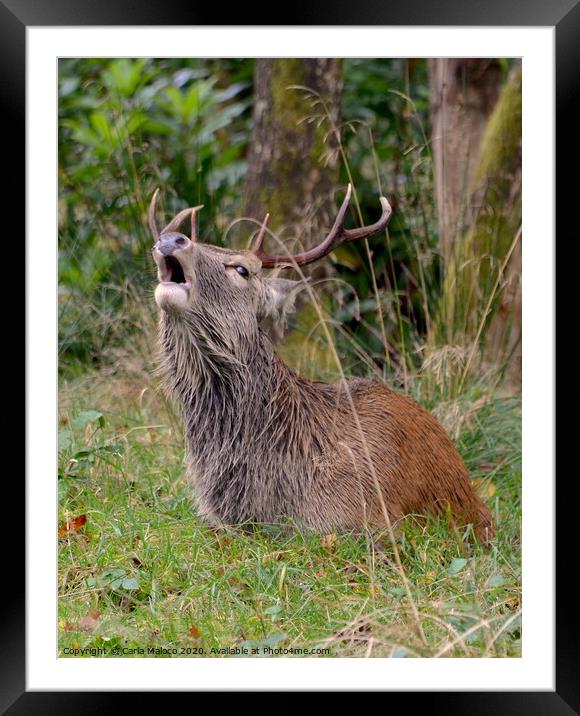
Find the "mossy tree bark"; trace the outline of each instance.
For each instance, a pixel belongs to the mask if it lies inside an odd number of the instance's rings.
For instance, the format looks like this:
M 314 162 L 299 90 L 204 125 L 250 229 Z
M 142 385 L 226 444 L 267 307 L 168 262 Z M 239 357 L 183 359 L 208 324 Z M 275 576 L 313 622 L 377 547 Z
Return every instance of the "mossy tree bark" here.
M 522 186 L 521 165 L 521 64 L 517 61 L 512 69 L 481 135 L 471 164 L 465 193 L 470 211 L 469 223 L 462 225 L 460 233 L 447 249 L 445 281 L 438 319 L 434 322 L 439 329 L 432 338 L 433 346 L 456 345 L 465 347 L 467 363 L 464 372 L 470 367 L 476 368 L 481 360 L 484 366 L 503 365 L 510 384 L 519 384 L 521 377 L 521 193 Z
M 338 174 L 337 140 L 332 128 L 339 125 L 342 80 L 342 60 L 323 59 L 257 59 L 255 74 L 255 98 L 252 140 L 248 160 L 248 170 L 245 194 L 245 215 L 261 220 L 266 212 L 270 213 L 269 227 L 282 237 L 308 244 L 317 240 L 333 220 L 336 209 L 335 195 Z M 295 87 L 306 87 L 318 95 L 323 102 L 314 105 L 305 92 Z
M 432 129 L 432 147 L 434 166 L 436 198 L 440 232 L 440 247 L 446 263 L 450 258 L 454 243 L 462 237 L 465 227 L 471 224 L 475 209 L 472 204 L 469 189 L 481 141 L 487 121 L 495 106 L 501 89 L 501 70 L 496 60 L 482 59 L 438 58 L 428 60 L 430 93 L 430 110 Z
M 278 254 L 286 252 L 296 253 L 320 242 L 332 226 L 337 212 L 337 186 L 339 170 L 337 133 L 340 119 L 340 103 L 342 84 L 342 61 L 338 59 L 257 59 L 255 71 L 255 98 L 252 139 L 248 157 L 248 170 L 245 193 L 244 216 L 261 221 L 268 211 L 270 215 L 268 227 L 276 236 L 266 239 L 266 249 Z M 324 347 L 324 332 L 316 327 L 320 317 L 313 306 L 309 302 L 300 308 L 294 320 L 295 328 L 280 347 L 281 352 L 288 361 L 309 377 L 321 376 L 332 368 L 328 363 L 329 352 Z M 324 276 L 329 266 L 322 262 L 313 266 L 317 277 Z M 305 274 L 312 270 L 305 266 Z
M 479 283 L 484 293 L 489 294 L 496 286 L 495 295 L 489 297 L 489 312 L 481 317 L 485 327 L 482 344 L 484 362 L 494 363 L 500 358 L 505 359 L 505 374 L 512 385 L 521 383 L 521 256 L 522 194 L 522 68 L 518 60 L 510 74 L 486 128 L 481 144 L 471 192 L 480 208 L 475 221 L 466 238 L 467 245 L 473 245 L 475 254 L 484 258 L 481 265 Z

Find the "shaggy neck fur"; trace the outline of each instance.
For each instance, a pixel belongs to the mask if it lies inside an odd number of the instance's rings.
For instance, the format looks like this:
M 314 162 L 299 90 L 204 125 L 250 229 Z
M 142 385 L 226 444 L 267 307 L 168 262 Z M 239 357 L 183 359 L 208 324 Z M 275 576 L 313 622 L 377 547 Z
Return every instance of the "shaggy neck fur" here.
M 189 315 L 178 319 L 163 313 L 160 331 L 164 373 L 169 387 L 181 403 L 187 438 L 187 455 L 190 471 L 194 475 L 197 498 L 204 516 L 228 523 L 254 519 L 261 521 L 275 521 L 284 514 L 298 516 L 308 495 L 313 476 L 314 458 L 324 450 L 323 437 L 328 429 L 328 420 L 331 404 L 336 404 L 336 394 L 326 386 L 317 386 L 300 378 L 278 358 L 269 339 L 255 324 L 230 333 L 231 344 L 200 316 Z

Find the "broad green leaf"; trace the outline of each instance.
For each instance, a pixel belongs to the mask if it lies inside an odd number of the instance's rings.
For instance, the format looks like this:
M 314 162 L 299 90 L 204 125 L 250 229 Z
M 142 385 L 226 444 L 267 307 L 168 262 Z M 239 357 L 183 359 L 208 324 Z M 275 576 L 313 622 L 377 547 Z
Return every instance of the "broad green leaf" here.
M 448 574 L 452 575 L 457 574 L 463 570 L 466 565 L 468 560 L 464 558 L 454 558 L 451 563 L 448 569 Z
M 113 129 L 106 115 L 101 112 L 92 112 L 89 117 L 89 120 L 94 130 L 99 134 L 101 138 L 107 141 L 111 144 L 113 144 Z
M 100 422 L 103 417 L 102 413 L 92 410 L 81 412 L 72 422 L 72 427 L 75 429 L 81 429 L 85 427 L 89 424 L 98 421 Z
M 71 444 L 71 433 L 68 429 L 63 431 L 59 431 L 58 436 L 58 448 L 59 452 L 63 451 L 69 448 Z
M 406 590 L 402 587 L 392 587 L 387 591 L 391 594 L 396 597 L 401 598 L 405 596 L 406 592 Z
M 263 644 L 267 646 L 274 646 L 286 638 L 287 634 L 283 632 L 278 632 L 269 636 L 262 641 Z
M 500 574 L 495 574 L 488 579 L 487 585 L 490 587 L 500 587 L 504 585 L 506 581 L 505 577 Z
M 59 92 L 61 97 L 65 97 L 71 94 L 76 91 L 80 84 L 80 79 L 76 77 L 69 77 L 62 80 L 59 84 Z
M 282 605 L 274 605 L 264 609 L 264 613 L 267 614 L 272 615 L 276 615 L 280 613 L 283 609 Z
M 359 255 L 349 247 L 345 246 L 339 246 L 331 251 L 331 258 L 338 264 L 346 267 L 354 271 L 363 268 L 363 262 Z
M 139 577 L 130 577 L 124 579 L 121 584 L 121 587 L 126 590 L 137 590 L 139 587 Z
M 116 90 L 127 97 L 133 94 L 145 76 L 142 70 L 145 63 L 145 60 L 123 59 L 119 59 L 112 62 L 108 72 L 104 73 L 105 80 L 108 86 L 113 92 Z
M 126 125 L 127 133 L 132 134 L 148 122 L 148 118 L 145 114 L 141 113 L 136 113 L 131 116 Z
M 65 478 L 59 479 L 58 486 L 58 495 L 59 501 L 64 500 L 69 493 L 71 484 L 70 481 Z
M 172 135 L 176 129 L 173 127 L 158 121 L 147 120 L 142 126 L 142 130 L 151 134 L 166 135 Z

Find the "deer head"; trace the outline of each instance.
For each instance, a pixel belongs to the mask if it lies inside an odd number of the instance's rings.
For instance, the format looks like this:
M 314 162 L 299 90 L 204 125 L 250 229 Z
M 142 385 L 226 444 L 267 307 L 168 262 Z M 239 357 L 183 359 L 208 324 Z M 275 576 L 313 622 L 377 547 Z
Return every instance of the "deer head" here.
M 259 321 L 267 316 L 276 317 L 293 302 L 293 298 L 304 282 L 264 276 L 262 272 L 264 268 L 304 266 L 325 256 L 342 243 L 368 237 L 384 229 L 390 220 L 391 208 L 386 198 L 381 197 L 382 215 L 376 223 L 356 229 L 344 229 L 344 221 L 351 195 L 350 185 L 331 232 L 318 246 L 298 255 L 269 255 L 263 250 L 268 214 L 264 220 L 254 247 L 250 250 L 237 251 L 199 243 L 197 239 L 197 215 L 202 206 L 182 210 L 160 232 L 156 223 L 157 190 L 152 199 L 148 216 L 150 229 L 155 241 L 153 255 L 158 268 L 159 283 L 155 291 L 155 299 L 161 310 L 175 318 L 193 319 L 197 317 L 212 322 L 218 328 L 228 323 L 230 329 L 246 329 L 256 326 Z M 191 223 L 191 233 L 189 237 L 178 231 L 187 218 Z

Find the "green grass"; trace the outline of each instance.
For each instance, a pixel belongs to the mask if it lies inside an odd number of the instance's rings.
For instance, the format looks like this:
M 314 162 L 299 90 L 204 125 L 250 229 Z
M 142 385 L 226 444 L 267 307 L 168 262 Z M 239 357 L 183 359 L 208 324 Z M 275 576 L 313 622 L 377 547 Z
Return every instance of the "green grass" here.
M 446 528 L 445 520 L 407 518 L 397 531 L 397 545 L 406 581 L 397 567 L 394 550 L 385 534 L 356 534 L 316 535 L 284 524 L 217 532 L 207 529 L 196 516 L 183 471 L 183 439 L 178 419 L 153 387 L 142 381 L 95 373 L 61 386 L 59 501 L 59 654 L 64 657 L 70 649 L 102 649 L 99 655 L 116 656 L 114 649 L 125 649 L 124 656 L 213 656 L 212 650 L 246 647 L 249 654 L 268 655 L 267 648 L 286 650 L 284 656 L 300 655 L 287 649 L 326 649 L 311 656 L 434 657 L 519 657 L 521 653 L 520 481 L 520 407 L 517 399 L 475 397 L 445 406 L 459 435 L 457 446 L 495 516 L 498 536 L 491 551 L 466 545 Z M 66 521 L 86 515 L 85 525 L 66 530 Z

